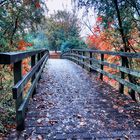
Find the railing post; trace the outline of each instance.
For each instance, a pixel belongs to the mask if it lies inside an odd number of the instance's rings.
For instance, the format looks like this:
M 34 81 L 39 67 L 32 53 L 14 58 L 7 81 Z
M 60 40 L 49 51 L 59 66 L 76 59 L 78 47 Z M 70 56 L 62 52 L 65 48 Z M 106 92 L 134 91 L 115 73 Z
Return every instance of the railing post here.
M 36 55 L 33 55 L 31 58 L 31 67 L 32 69 L 34 65 L 35 67 L 36 61 Z M 36 73 L 35 73 L 32 78 L 31 81 L 33 84 L 33 80 L 34 81 L 36 77 Z M 32 98 L 34 94 L 35 96 L 36 92 L 36 86 L 33 92 L 32 96 Z
M 70 50 L 70 55 L 70 56 L 68 56 L 69 60 L 72 60 L 71 56 L 72 58 L 73 56 L 72 57 L 71 55 L 73 52 L 73 50 Z
M 38 53 L 37 57 L 37 61 L 39 61 L 41 58 L 41 53 Z M 39 70 L 41 67 L 40 65 L 39 68 L 37 72 L 39 72 Z M 39 77 L 39 81 L 41 78 L 42 77 Z
M 23 93 L 19 94 L 15 102 L 16 104 L 16 116 L 17 130 L 21 131 L 24 130 L 24 118 L 22 114 L 18 112 L 18 110 L 23 100 L 23 94 L 21 94 Z M 15 63 L 14 64 L 14 72 L 13 70 L 14 74 L 14 84 L 17 84 L 22 78 L 22 61 L 20 61 Z
M 77 51 L 73 50 L 73 53 L 76 54 L 76 52 Z M 76 56 L 72 56 L 75 58 L 73 59 L 76 59 Z M 76 60 L 73 61 L 76 63 L 77 63 Z
M 78 58 L 78 65 L 80 65 L 80 61 L 79 63 L 80 59 L 78 56 L 77 60 Z M 77 55 L 79 55 L 79 51 L 77 51 Z
M 124 92 L 124 85 L 120 83 L 119 84 L 119 92 L 123 94 Z M 121 66 L 125 67 L 125 57 L 121 56 Z M 121 79 L 124 79 L 125 77 L 125 73 L 121 71 L 120 73 Z
M 90 66 L 93 66 L 92 65 L 92 59 L 91 61 L 92 57 L 92 52 L 89 52 L 90 58 L 89 62 Z M 90 67 L 89 70 L 91 73 L 92 69 L 92 68 Z
M 124 85 L 120 83 L 119 84 L 119 92 L 123 94 L 124 92 Z M 125 66 L 125 60 L 124 62 L 125 59 L 126 58 L 121 56 L 121 66 L 125 67 L 123 66 Z M 124 79 L 125 77 L 125 73 L 121 71 L 120 74 L 121 79 Z
M 45 52 L 44 51 L 40 53 L 42 54 L 40 54 L 42 59 L 43 55 L 44 57 Z
M 78 62 L 79 58 L 78 56 L 76 57 L 77 61 L 76 63 L 79 65 L 79 60 Z M 78 51 L 76 51 L 77 56 L 78 55 Z
M 104 54 L 101 54 L 101 61 L 104 61 Z M 100 78 L 103 82 L 103 75 L 104 74 L 100 73 Z M 100 67 L 101 69 L 102 71 L 104 69 L 104 65 L 102 63 Z
M 83 50 L 82 55 L 83 56 L 85 56 L 85 52 Z M 84 63 L 85 61 L 83 57 L 82 62 Z M 84 64 L 81 66 L 84 68 Z
M 37 57 L 37 61 L 39 61 L 41 58 L 41 53 L 38 53 Z

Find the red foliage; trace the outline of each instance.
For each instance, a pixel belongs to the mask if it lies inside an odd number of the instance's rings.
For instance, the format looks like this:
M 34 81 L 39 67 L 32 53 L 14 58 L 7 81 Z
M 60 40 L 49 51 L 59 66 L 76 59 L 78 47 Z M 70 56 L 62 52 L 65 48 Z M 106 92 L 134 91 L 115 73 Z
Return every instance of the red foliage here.
M 35 5 L 36 8 L 40 8 L 41 7 L 39 2 L 36 2 Z
M 98 22 L 102 22 L 103 18 L 102 20 L 102 17 L 97 17 L 96 21 Z

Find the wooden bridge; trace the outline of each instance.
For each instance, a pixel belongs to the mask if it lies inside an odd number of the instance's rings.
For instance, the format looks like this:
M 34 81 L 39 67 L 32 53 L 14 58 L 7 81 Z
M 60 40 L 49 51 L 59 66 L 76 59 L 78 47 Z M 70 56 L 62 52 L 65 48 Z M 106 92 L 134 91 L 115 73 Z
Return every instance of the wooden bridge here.
M 44 49 L 45 50 L 40 50 L 16 53 L 0 53 L 0 64 L 13 64 L 14 68 L 14 75 L 13 98 L 16 104 L 16 115 L 17 131 L 9 135 L 7 139 L 17 139 L 40 140 L 44 139 L 49 140 L 140 140 L 140 104 L 135 102 L 135 93 L 140 94 L 140 88 L 139 83 L 135 84 L 132 77 L 136 77 L 139 82 L 140 71 L 129 69 L 125 63 L 128 59 L 140 59 L 140 53 L 108 52 L 89 50 L 71 50 L 61 55 L 61 59 L 49 59 L 49 51 Z M 22 76 L 22 61 L 29 56 L 31 59 L 31 70 L 24 76 Z M 111 64 L 104 60 L 105 56 L 106 55 L 120 56 L 121 65 Z M 103 81 L 103 77 L 104 75 L 117 81 L 120 85 L 118 91 Z M 103 66 L 107 66 L 117 70 L 120 72 L 120 76 L 106 72 Z M 131 96 L 127 96 L 123 94 L 125 86 L 131 89 Z M 32 83 L 30 88 L 26 94 L 24 94 L 24 88 L 29 81 Z M 126 75 L 131 78 L 129 80 L 125 79 Z M 100 78 L 97 78 L 98 74 Z

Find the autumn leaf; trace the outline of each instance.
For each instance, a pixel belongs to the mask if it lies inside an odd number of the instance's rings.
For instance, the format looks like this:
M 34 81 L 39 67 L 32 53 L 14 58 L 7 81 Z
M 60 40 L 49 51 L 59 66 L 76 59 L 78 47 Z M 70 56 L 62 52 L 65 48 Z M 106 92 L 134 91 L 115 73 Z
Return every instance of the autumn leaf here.
M 96 21 L 98 22 L 102 22 L 102 20 L 103 20 L 101 16 L 97 17 Z
M 52 125 L 54 125 L 59 122 L 56 120 L 49 120 L 48 123 Z
M 40 8 L 41 7 L 39 2 L 36 2 L 35 5 L 36 8 Z

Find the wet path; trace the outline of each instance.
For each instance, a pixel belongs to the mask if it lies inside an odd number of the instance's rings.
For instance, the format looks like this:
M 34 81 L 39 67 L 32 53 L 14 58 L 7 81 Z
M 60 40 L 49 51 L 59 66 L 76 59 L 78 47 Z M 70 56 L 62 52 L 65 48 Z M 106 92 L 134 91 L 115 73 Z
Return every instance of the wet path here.
M 121 95 L 110 86 L 100 81 L 96 78 L 96 74 L 90 74 L 79 66 L 70 61 L 66 60 L 52 60 L 50 59 L 47 63 L 42 74 L 41 79 L 38 85 L 37 92 L 33 99 L 29 104 L 29 108 L 26 119 L 26 129 L 24 132 L 24 137 L 29 140 L 31 139 L 62 140 L 96 140 L 100 139 L 105 140 L 119 140 L 119 138 L 126 140 L 140 140 L 140 107 L 136 105 L 133 101 L 122 95 Z

